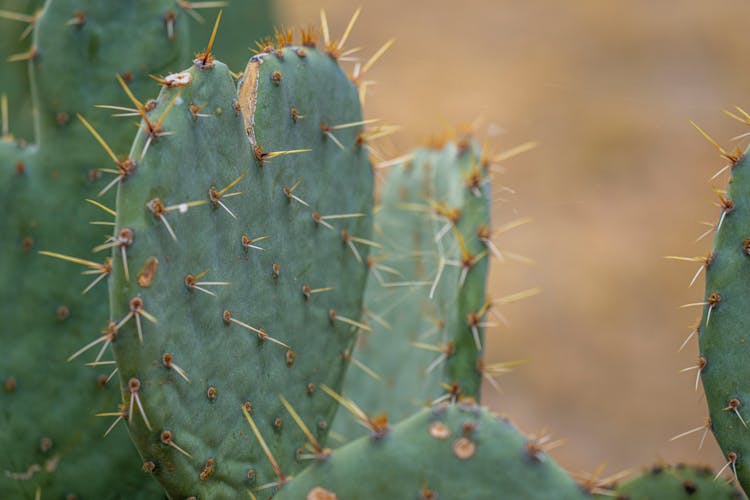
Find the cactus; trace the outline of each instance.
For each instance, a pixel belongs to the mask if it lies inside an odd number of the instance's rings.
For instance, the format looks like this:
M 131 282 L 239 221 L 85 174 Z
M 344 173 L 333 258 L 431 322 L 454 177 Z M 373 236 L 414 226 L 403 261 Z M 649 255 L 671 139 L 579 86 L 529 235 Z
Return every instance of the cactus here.
M 317 461 L 282 488 L 277 496 L 279 500 L 304 498 L 317 499 L 415 498 L 427 499 L 450 498 L 494 499 L 498 498 L 559 499 L 587 498 L 586 494 L 545 452 L 545 438 L 526 438 L 507 422 L 476 406 L 460 405 L 441 405 L 421 411 L 379 435 L 364 436 L 332 452 L 328 457 Z
M 491 195 L 486 160 L 473 139 L 467 137 L 441 146 L 417 149 L 402 163 L 393 167 L 381 192 L 375 219 L 377 240 L 383 244 L 370 259 L 370 276 L 365 296 L 365 306 L 373 332 L 360 335 L 351 357 L 355 365 L 347 375 L 344 392 L 357 395 L 358 402 L 366 413 L 373 415 L 386 414 L 391 421 L 399 421 L 432 402 L 452 395 L 479 400 L 481 381 L 485 372 L 482 357 L 486 317 L 492 304 L 485 294 L 489 256 L 500 253 L 491 241 L 490 220 Z M 337 419 L 334 430 L 348 438 L 362 430 L 347 419 Z
M 750 237 L 750 198 L 746 196 L 745 185 L 750 181 L 749 158 L 739 154 L 727 156 L 732 160 L 731 177 L 726 195 L 720 198 L 721 214 L 717 225 L 713 252 L 704 261 L 706 280 L 706 295 L 702 318 L 699 328 L 700 357 L 697 366 L 706 394 L 712 430 L 726 457 L 726 466 L 730 467 L 746 490 L 750 487 L 750 430 L 747 423 L 750 416 L 747 412 L 747 407 L 750 403 L 750 367 L 747 362 L 746 332 L 748 324 L 746 306 L 747 286 L 750 276 L 748 235 Z
M 280 482 L 303 466 L 297 461 L 298 433 L 279 396 L 324 440 L 337 404 L 316 388 L 321 384 L 339 388 L 346 366 L 338 355 L 352 345 L 361 310 L 371 225 L 372 175 L 368 155 L 360 140 L 362 118 L 357 90 L 332 55 L 317 50 L 310 33 L 303 34 L 304 46 L 285 44 L 251 59 L 237 88 L 228 68 L 207 51 L 186 71 L 167 77 L 155 109 L 146 115 L 130 154 L 139 168 L 119 185 L 111 287 L 111 308 L 117 340 L 113 343 L 131 435 L 147 466 L 171 497 L 228 497 L 270 482 Z M 264 442 L 274 459 L 266 460 Z
M 371 239 L 372 176 L 357 89 L 337 63 L 358 10 L 340 42 L 331 42 L 324 22 L 325 51 L 318 51 L 312 31 L 304 31 L 300 47 L 285 28 L 259 44 L 237 87 L 227 65 L 214 59 L 211 45 L 232 38 L 224 61 L 237 70 L 247 47 L 233 32 L 268 28 L 269 5 L 235 1 L 226 13 L 230 22 L 185 72 L 169 73 L 189 60 L 190 32 L 204 39 L 205 31 L 188 27 L 188 16 L 216 2 L 48 0 L 44 10 L 26 19 L 34 29 L 32 48 L 14 59 L 29 59 L 31 87 L 20 64 L 0 78 L 15 107 L 33 94 L 36 146 L 14 140 L 7 127 L 8 100 L 3 97 L 0 148 L 0 314 L 5 319 L 0 337 L 14 354 L 0 368 L 0 446 L 7 451 L 0 463 L 0 491 L 13 497 L 158 498 L 156 477 L 171 498 L 229 497 L 279 494 L 280 498 L 458 497 L 585 498 L 592 490 L 576 484 L 546 455 L 547 437 L 526 438 L 504 421 L 477 406 L 482 380 L 493 372 L 482 360 L 486 316 L 492 306 L 530 295 L 533 290 L 492 302 L 484 295 L 490 254 L 499 253 L 490 240 L 490 194 L 485 157 L 471 138 L 420 150 L 392 170 L 377 208 L 375 244 Z M 746 368 L 742 364 L 742 262 L 750 253 L 742 201 L 732 200 L 745 183 L 741 155 L 724 155 L 733 161 L 733 179 L 717 230 L 716 252 L 706 259 L 708 296 L 700 330 L 702 356 L 697 367 L 704 380 L 716 433 L 727 455 L 727 468 L 747 482 Z M 730 484 L 710 481 L 704 469 L 679 467 L 653 470 L 609 491 L 624 498 L 736 497 Z M 0 52 L 20 53 L 15 11 L 32 13 L 34 0 L 0 2 Z M 333 417 L 345 409 L 355 413 L 365 435 L 334 451 L 325 447 Z M 134 143 L 130 123 L 113 124 L 91 108 L 98 104 L 110 104 L 142 119 Z M 113 252 L 98 262 L 85 258 L 103 226 L 115 225 L 114 233 L 94 250 Z M 156 100 L 141 103 L 149 73 L 165 87 Z M 108 346 L 115 352 L 121 395 L 112 389 Z M 109 276 L 110 314 L 100 293 L 84 294 Z M 356 437 L 351 418 L 340 414 L 334 431 Z M 118 185 L 115 211 L 107 197 L 86 206 L 82 199 L 112 192 Z M 12 114 L 19 138 L 31 136 L 16 107 Z M 80 216 L 100 217 L 102 209 L 116 219 L 81 225 Z M 388 45 L 350 77 L 355 84 Z M 90 370 L 65 361 L 78 357 L 94 361 Z M 364 411 L 336 392 L 342 389 L 362 402 Z M 142 458 L 126 441 L 123 420 Z M 94 419 L 96 410 L 114 419 L 109 424 Z M 72 263 L 83 265 L 89 280 L 80 277 Z M 117 168 L 99 170 L 108 155 Z
M 101 439 L 108 425 L 93 414 L 114 407 L 120 398 L 110 382 L 112 367 L 83 368 L 67 361 L 108 318 L 106 295 L 81 294 L 93 277 L 80 276 L 78 268 L 58 264 L 37 254 L 37 250 L 67 260 L 74 256 L 98 278 L 108 274 L 109 264 L 84 259 L 101 236 L 101 226 L 75 223 L 82 216 L 100 219 L 103 211 L 83 202 L 107 184 L 99 180 L 102 150 L 85 127 L 103 128 L 105 112 L 93 113 L 94 104 L 122 105 L 128 102 L 114 79 L 116 73 L 127 79 L 138 94 L 150 83 L 149 74 L 166 74 L 190 59 L 189 18 L 174 0 L 120 2 L 106 5 L 93 1 L 50 0 L 43 11 L 34 12 L 43 2 L 4 0 L 0 5 L 0 52 L 18 60 L 0 72 L 3 124 L 0 141 L 0 228 L 5 236 L 0 244 L 1 312 L 7 316 L 0 337 L 15 355 L 0 368 L 5 390 L 0 391 L 0 406 L 14 409 L 0 416 L 0 445 L 9 451 L 0 462 L 0 492 L 19 496 L 76 494 L 94 496 L 158 496 L 156 485 L 141 472 L 137 454 L 122 430 L 113 430 L 105 441 Z M 133 125 L 123 120 L 116 124 L 107 123 L 107 139 L 112 149 L 121 152 L 132 142 Z M 31 116 L 36 119 L 37 146 L 25 146 L 24 140 L 15 141 L 7 126 L 9 117 L 15 137 L 31 138 Z M 30 70 L 36 85 L 33 114 L 31 102 Z M 74 118 L 79 112 L 89 117 L 80 122 Z M 24 30 L 34 34 L 19 41 Z M 105 473 L 91 474 L 104 466 Z M 56 276 L 50 287 L 49 275 Z
M 113 6 L 97 1 L 54 0 L 37 19 L 34 34 L 35 57 L 31 59 L 37 109 L 38 145 L 25 147 L 16 144 L 7 133 L 0 142 L 0 217 L 0 312 L 3 318 L 0 339 L 12 356 L 5 357 L 0 372 L 5 387 L 0 393 L 0 446 L 7 451 L 0 460 L 0 491 L 12 498 L 32 498 L 35 493 L 51 499 L 71 494 L 101 498 L 155 494 L 144 482 L 135 453 L 122 430 L 114 430 L 105 441 L 102 437 L 108 424 L 93 415 L 113 407 L 119 399 L 116 390 L 107 382 L 112 367 L 85 368 L 65 360 L 105 324 L 108 314 L 105 300 L 92 294 L 80 294 L 92 279 L 107 273 L 107 262 L 86 264 L 95 275 L 80 277 L 78 266 L 62 265 L 37 253 L 47 250 L 73 256 L 87 256 L 103 232 L 101 226 L 73 222 L 83 217 L 100 219 L 101 210 L 83 202 L 106 184 L 99 177 L 101 150 L 75 114 L 91 112 L 94 104 L 117 104 L 120 92 L 113 77 L 132 70 L 132 84 L 140 91 L 150 72 L 160 72 L 180 58 L 187 49 L 168 40 L 161 15 L 167 1 L 129 2 L 124 12 L 113 12 Z M 108 138 L 115 149 L 122 148 L 133 126 L 122 121 L 111 128 Z M 101 115 L 92 114 L 91 123 L 102 124 Z
M 616 498 L 620 500 L 656 500 L 661 499 L 678 500 L 682 499 L 689 500 L 737 500 L 745 497 L 731 484 L 724 480 L 717 479 L 710 468 L 690 466 L 680 464 L 673 466 L 655 466 L 641 474 L 621 484 L 606 489 L 595 498 L 603 499 Z
M 488 186 L 482 182 L 483 172 L 478 162 L 480 154 L 474 143 L 468 141 L 460 145 L 449 143 L 435 150 L 425 148 L 415 151 L 410 160 L 391 168 L 376 210 L 376 239 L 384 245 L 370 258 L 370 273 L 365 302 L 373 333 L 360 335 L 352 356 L 356 364 L 370 370 L 351 368 L 343 392 L 357 395 L 358 402 L 366 413 L 374 415 L 385 413 L 394 423 L 401 420 L 447 392 L 440 384 L 457 383 L 463 395 L 478 398 L 481 376 L 476 367 L 481 355 L 483 332 L 480 317 L 473 328 L 467 322 L 468 314 L 480 311 L 485 303 L 485 289 L 488 259 L 486 249 L 477 236 L 477 228 L 489 226 L 490 196 Z M 473 175 L 477 175 L 476 196 L 466 182 Z M 350 420 L 341 418 L 342 433 L 346 435 Z M 373 374 L 383 379 L 373 381 Z
M 238 0 L 210 3 L 192 2 L 185 0 L 174 0 L 170 2 L 158 2 L 168 36 L 183 47 L 193 49 L 201 47 L 209 37 L 212 25 L 205 22 L 205 13 L 201 9 L 221 7 L 225 10 L 225 23 L 217 38 L 224 48 L 223 58 L 232 68 L 241 68 L 247 60 L 248 44 L 254 40 L 266 37 L 272 33 L 274 10 L 270 0 Z M 0 72 L 0 92 L 8 96 L 9 114 L 12 118 L 14 136 L 30 141 L 34 136 L 32 117 L 32 102 L 28 68 L 20 62 L 33 47 L 29 42 L 45 0 L 0 0 L 0 56 L 11 59 Z M 193 54 L 186 51 L 167 69 L 172 71 L 188 65 Z M 69 19 L 73 18 L 75 11 L 86 11 L 86 2 L 71 5 L 72 10 L 68 13 Z M 124 10 L 129 8 L 124 2 L 119 8 Z M 114 16 L 117 11 L 113 11 L 109 16 Z

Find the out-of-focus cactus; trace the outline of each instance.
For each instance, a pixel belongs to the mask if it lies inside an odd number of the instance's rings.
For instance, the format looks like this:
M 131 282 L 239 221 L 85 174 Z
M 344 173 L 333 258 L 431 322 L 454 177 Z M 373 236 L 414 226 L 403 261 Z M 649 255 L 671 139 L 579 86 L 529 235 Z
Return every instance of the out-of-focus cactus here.
M 493 303 L 484 294 L 491 252 L 499 253 L 492 242 L 490 221 L 491 193 L 486 161 L 474 140 L 465 138 L 438 147 L 417 149 L 402 163 L 391 167 L 377 206 L 375 219 L 376 239 L 383 246 L 374 251 L 370 259 L 370 276 L 365 296 L 366 315 L 374 332 L 360 334 L 356 347 L 350 356 L 354 364 L 347 375 L 344 392 L 355 396 L 361 408 L 370 415 L 384 415 L 396 423 L 421 408 L 443 398 L 470 398 L 478 402 L 485 367 L 483 361 L 484 328 Z M 347 419 L 337 419 L 334 430 L 347 437 L 354 437 L 362 429 Z
M 732 484 L 722 479 L 718 479 L 714 476 L 715 472 L 706 467 L 698 467 L 679 464 L 675 466 L 653 466 L 647 471 L 618 485 L 606 489 L 595 497 L 601 500 L 615 498 L 619 500 L 655 500 L 659 499 L 674 500 L 737 500 L 744 497 Z
M 351 347 L 360 318 L 370 235 L 373 179 L 368 154 L 360 139 L 362 117 L 357 89 L 330 54 L 317 50 L 308 32 L 299 47 L 290 40 L 251 59 L 237 87 L 229 69 L 206 52 L 186 71 L 166 77 L 155 108 L 146 114 L 129 156 L 139 167 L 119 185 L 112 260 L 111 307 L 117 341 L 113 343 L 131 435 L 149 469 L 172 497 L 229 498 L 271 482 L 280 482 L 306 465 L 298 460 L 300 433 L 289 411 L 293 411 L 323 443 L 337 406 L 318 386 L 340 387 L 347 364 L 340 361 L 340 353 Z M 267 461 L 264 442 L 275 460 Z
M 100 178 L 99 168 L 103 166 L 101 149 L 76 114 L 85 114 L 97 129 L 105 121 L 112 122 L 105 111 L 94 112 L 95 104 L 118 104 L 121 94 L 114 76 L 119 73 L 140 93 L 151 74 L 163 72 L 188 54 L 188 46 L 169 40 L 162 14 L 172 1 L 130 1 L 114 5 L 93 0 L 51 0 L 35 21 L 32 56 L 29 62 L 35 86 L 37 145 L 21 147 L 5 134 L 0 146 L 0 307 L 3 323 L 0 338 L 8 353 L 0 366 L 4 389 L 0 393 L 0 446 L 5 451 L 0 459 L 0 489 L 4 496 L 31 498 L 38 491 L 45 499 L 69 495 L 104 498 L 148 494 L 135 452 L 122 429 L 114 429 L 106 440 L 102 437 L 109 424 L 94 414 L 117 407 L 118 394 L 109 382 L 112 366 L 84 367 L 66 360 L 106 325 L 108 310 L 103 287 L 97 293 L 81 294 L 91 281 L 109 274 L 108 259 L 89 257 L 90 251 L 105 235 L 101 225 L 86 224 L 86 219 L 109 219 L 108 215 L 83 200 L 94 197 L 109 180 Z M 123 121 L 107 127 L 109 144 L 120 153 L 131 140 L 133 125 Z M 50 251 L 63 258 L 77 257 L 91 275 L 80 276 L 81 268 L 39 255 L 39 251 Z M 187 19 L 179 18 L 178 24 L 187 27 Z
M 207 13 L 220 8 L 224 9 L 225 21 L 217 40 L 223 46 L 222 59 L 237 72 L 246 63 L 252 43 L 273 34 L 275 10 L 271 0 L 228 0 L 213 2 L 197 2 L 186 0 L 172 0 L 157 3 L 168 37 L 187 50 L 167 68 L 162 68 L 162 73 L 175 71 L 188 65 L 193 54 L 189 50 L 196 50 L 204 45 L 209 36 L 213 25 L 206 21 Z M 21 61 L 34 49 L 32 34 L 45 0 L 0 0 L 0 83 L 0 93 L 6 94 L 15 137 L 29 141 L 33 140 L 33 106 L 28 66 Z M 110 4 L 109 22 L 117 20 L 116 16 L 121 12 L 138 8 L 139 4 L 128 1 L 118 0 Z M 76 12 L 85 12 L 87 5 L 85 1 L 70 5 L 69 19 L 75 21 Z

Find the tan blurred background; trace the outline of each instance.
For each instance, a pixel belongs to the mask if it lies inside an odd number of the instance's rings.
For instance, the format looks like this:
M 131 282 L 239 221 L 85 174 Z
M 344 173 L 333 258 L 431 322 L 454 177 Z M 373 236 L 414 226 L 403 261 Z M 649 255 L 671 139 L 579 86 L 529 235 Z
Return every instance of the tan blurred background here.
M 398 42 L 369 75 L 379 83 L 368 94 L 366 114 L 404 127 L 380 148 L 392 157 L 448 126 L 483 118 L 480 135 L 489 136 L 498 151 L 532 139 L 540 142 L 539 149 L 506 163 L 508 172 L 495 180 L 518 191 L 495 209 L 496 224 L 531 215 L 535 222 L 497 239 L 501 247 L 534 258 L 536 266 L 494 264 L 490 293 L 495 297 L 538 285 L 543 294 L 503 309 L 511 324 L 489 331 L 490 360 L 530 359 L 530 363 L 500 380 L 504 394 L 487 392 L 485 402 L 494 410 L 508 414 L 525 431 L 547 430 L 568 441 L 552 454 L 572 472 L 589 471 L 606 462 L 605 474 L 659 460 L 701 462 L 720 467 L 723 459 L 711 437 L 699 452 L 700 433 L 672 443 L 668 438 L 702 424 L 707 413 L 702 391 L 694 392 L 694 374 L 679 374 L 679 370 L 695 363 L 698 345 L 693 341 L 681 352 L 677 352 L 699 310 L 677 309 L 680 304 L 702 300 L 703 280 L 687 289 L 696 265 L 663 260 L 665 255 L 705 256 L 711 241 L 693 242 L 705 229 L 698 220 L 717 220 L 709 178 L 724 164 L 687 121 L 693 119 L 723 144 L 747 130 L 721 113 L 735 104 L 750 108 L 750 44 L 746 35 L 750 5 L 744 0 L 706 1 L 508 0 L 362 0 L 363 13 L 348 46 L 362 46 L 365 59 L 391 36 Z M 342 0 L 282 0 L 282 20 L 287 24 L 317 22 L 319 7 L 326 7 L 333 35 L 340 35 L 357 4 Z M 724 176 L 714 182 L 723 188 Z

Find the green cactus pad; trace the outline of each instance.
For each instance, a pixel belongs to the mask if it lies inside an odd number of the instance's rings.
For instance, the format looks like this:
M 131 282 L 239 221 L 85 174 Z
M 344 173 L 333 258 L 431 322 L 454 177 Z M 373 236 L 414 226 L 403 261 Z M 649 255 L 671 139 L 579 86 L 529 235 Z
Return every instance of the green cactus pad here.
M 612 488 L 605 494 L 596 495 L 600 500 L 615 498 L 619 500 L 736 500 L 744 497 L 733 485 L 724 480 L 714 478 L 715 472 L 709 468 L 688 466 L 680 464 L 675 466 L 655 466 L 640 475 Z
M 713 432 L 725 455 L 728 468 L 736 472 L 740 482 L 747 491 L 750 486 L 750 429 L 748 429 L 750 400 L 750 339 L 748 335 L 750 324 L 746 308 L 750 308 L 748 297 L 750 278 L 750 201 L 746 185 L 750 185 L 750 158 L 742 156 L 733 166 L 727 193 L 720 201 L 722 208 L 714 243 L 714 249 L 706 264 L 706 299 L 699 331 L 700 355 L 697 367 L 700 372 L 706 395 Z
M 360 335 L 352 357 L 356 366 L 352 366 L 347 374 L 344 392 L 356 396 L 357 402 L 369 415 L 386 414 L 391 421 L 397 422 L 433 401 L 454 391 L 454 396 L 479 399 L 482 375 L 480 366 L 482 353 L 487 300 L 485 292 L 489 258 L 486 242 L 489 237 L 491 196 L 490 183 L 480 162 L 481 153 L 475 143 L 467 139 L 459 142 L 450 142 L 439 149 L 417 149 L 408 162 L 392 167 L 381 193 L 375 217 L 376 238 L 384 246 L 376 250 L 370 260 L 370 274 L 365 296 L 365 307 L 373 332 Z M 357 436 L 362 429 L 347 419 L 338 417 L 334 430 L 347 437 Z
M 139 166 L 119 187 L 111 288 L 112 318 L 119 324 L 115 351 L 125 400 L 131 407 L 129 430 L 150 470 L 172 497 L 224 498 L 241 496 L 258 485 L 280 481 L 243 413 L 245 408 L 278 462 L 283 474 L 292 474 L 304 465 L 296 459 L 302 436 L 278 397 L 284 395 L 301 418 L 323 441 L 337 404 L 317 388 L 321 383 L 339 388 L 346 365 L 339 355 L 352 345 L 361 310 L 371 225 L 372 173 L 366 150 L 358 142 L 361 126 L 336 127 L 362 121 L 357 90 L 332 57 L 313 48 L 291 46 L 252 58 L 237 89 L 227 66 L 202 55 L 189 70 L 166 79 L 177 83 L 161 92 L 149 126 L 144 123 L 130 153 Z M 164 136 L 154 133 L 160 123 Z
M 540 447 L 537 440 L 526 438 L 507 422 L 476 406 L 465 406 L 460 404 L 427 408 L 395 426 L 380 437 L 365 436 L 332 452 L 328 458 L 316 462 L 282 488 L 276 499 L 344 499 L 351 500 L 377 498 L 412 499 L 442 499 L 461 498 L 484 499 L 510 498 L 539 499 L 575 499 L 587 497 L 578 486 Z
M 44 498 L 62 498 L 69 494 L 82 498 L 158 497 L 158 486 L 141 471 L 141 463 L 124 429 L 114 429 L 106 439 L 102 437 L 112 421 L 95 417 L 96 413 L 116 410 L 120 398 L 114 383 L 105 383 L 114 366 L 83 367 L 79 361 L 67 362 L 68 357 L 96 337 L 109 319 L 105 286 L 100 285 L 85 296 L 81 292 L 98 274 L 81 276 L 81 267 L 39 255 L 40 250 L 106 264 L 104 256 L 91 256 L 91 248 L 104 239 L 109 228 L 86 223 L 90 220 L 112 222 L 108 215 L 83 199 L 94 198 L 106 183 L 97 170 L 105 165 L 106 155 L 82 123 L 74 118 L 78 112 L 86 115 L 98 126 L 108 121 L 106 137 L 114 150 L 120 152 L 132 141 L 133 127 L 128 121 L 114 122 L 105 111 L 94 111 L 93 104 L 120 104 L 125 98 L 115 79 L 115 73 L 128 74 L 137 92 L 149 79 L 147 74 L 162 72 L 187 51 L 168 40 L 161 15 L 169 1 L 133 0 L 120 8 L 97 0 L 56 0 L 49 2 L 37 22 L 32 43 L 38 54 L 31 62 L 36 85 L 38 145 L 22 148 L 6 136 L 0 143 L 0 260 L 0 313 L 4 319 L 0 339 L 11 356 L 6 356 L 0 368 L 4 389 L 0 391 L 0 446 L 5 451 L 0 459 L 0 492 L 7 498 L 33 498 L 38 491 Z M 96 268 L 82 267 L 96 273 L 107 269 L 105 265 Z

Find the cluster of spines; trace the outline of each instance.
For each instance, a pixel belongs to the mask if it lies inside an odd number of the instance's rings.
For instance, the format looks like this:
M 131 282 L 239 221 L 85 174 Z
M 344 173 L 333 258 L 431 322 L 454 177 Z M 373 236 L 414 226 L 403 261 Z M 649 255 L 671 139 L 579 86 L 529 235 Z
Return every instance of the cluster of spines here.
M 283 48 L 295 46 L 295 52 L 298 56 L 303 57 L 306 49 L 316 49 L 320 46 L 322 51 L 335 61 L 343 62 L 350 61 L 355 63 L 349 77 L 359 90 L 360 101 L 364 104 L 368 87 L 375 82 L 364 79 L 374 65 L 394 43 L 395 39 L 390 39 L 377 49 L 369 59 L 363 63 L 353 55 L 361 49 L 355 48 L 346 50 L 345 46 L 361 12 L 359 7 L 349 21 L 342 35 L 334 40 L 331 35 L 325 10 L 320 10 L 320 29 L 311 25 L 301 27 L 297 30 L 292 28 L 280 27 L 274 29 L 274 34 L 256 42 L 255 47 L 252 51 L 256 54 L 274 54 L 278 57 L 283 57 Z M 390 127 L 380 127 L 362 134 L 357 141 L 363 143 L 368 140 L 390 134 L 394 129 Z M 370 152 L 377 155 L 375 151 L 367 147 Z M 292 117 L 297 114 L 292 110 Z

